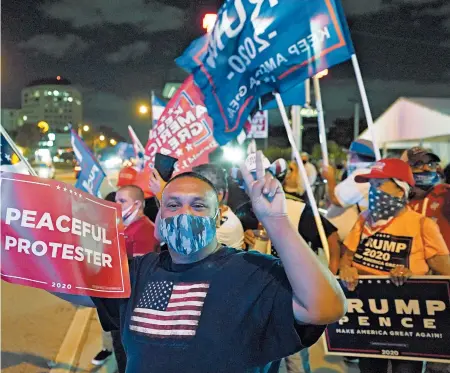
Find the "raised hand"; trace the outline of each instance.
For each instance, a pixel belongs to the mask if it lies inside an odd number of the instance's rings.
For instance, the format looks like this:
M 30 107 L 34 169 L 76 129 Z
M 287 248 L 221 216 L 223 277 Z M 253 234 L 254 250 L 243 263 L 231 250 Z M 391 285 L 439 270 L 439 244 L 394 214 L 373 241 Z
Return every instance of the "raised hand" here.
M 270 173 L 265 171 L 263 164 L 263 155 L 261 151 L 258 151 L 256 155 L 256 171 L 255 178 L 247 168 L 245 164 L 241 165 L 240 169 L 246 186 L 246 190 L 252 202 L 253 210 L 259 221 L 264 224 L 264 220 L 276 217 L 287 216 L 286 202 L 284 192 L 279 181 L 273 177 Z
M 167 183 L 163 180 L 157 170 L 153 168 L 150 172 L 150 177 L 149 188 L 158 200 L 161 201 L 162 193 L 162 192 L 164 188 Z

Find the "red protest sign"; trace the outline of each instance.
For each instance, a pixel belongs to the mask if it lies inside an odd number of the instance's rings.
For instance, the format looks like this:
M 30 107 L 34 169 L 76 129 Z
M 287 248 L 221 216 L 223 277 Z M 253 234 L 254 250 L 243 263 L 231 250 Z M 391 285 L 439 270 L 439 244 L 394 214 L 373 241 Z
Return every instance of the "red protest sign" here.
M 119 205 L 94 197 L 77 189 L 70 185 L 56 181 L 25 175 L 3 172 L 0 175 L 1 211 L 1 278 L 8 282 L 64 293 L 112 298 L 122 298 L 130 296 L 130 287 L 128 265 L 121 220 L 121 211 Z
M 191 74 L 183 83 L 169 102 L 154 128 L 151 132 L 145 151 L 149 159 L 147 167 L 153 168 L 155 154 L 158 152 L 165 155 L 169 155 L 178 159 L 175 168 L 174 175 L 191 170 L 195 166 L 200 164 L 209 163 L 208 155 L 218 146 L 213 136 L 212 121 L 207 112 L 204 102 L 204 97 L 201 91 L 195 83 Z

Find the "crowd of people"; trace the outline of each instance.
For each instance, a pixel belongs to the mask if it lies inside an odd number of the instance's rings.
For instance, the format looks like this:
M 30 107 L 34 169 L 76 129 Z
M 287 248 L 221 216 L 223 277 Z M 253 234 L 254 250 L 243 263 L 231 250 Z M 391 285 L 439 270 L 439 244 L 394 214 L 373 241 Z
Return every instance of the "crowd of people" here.
M 288 372 L 311 372 L 308 348 L 317 341 L 327 324 L 340 320 L 346 309 L 345 297 L 334 275 L 339 275 L 348 290 L 352 291 L 357 287 L 359 275 L 390 275 L 394 284 L 400 287 L 412 275 L 450 275 L 450 202 L 449 167 L 441 171 L 438 156 L 418 146 L 405 151 L 400 159 L 389 158 L 376 161 L 372 142 L 356 139 L 349 148 L 346 169 L 340 177 L 332 166 L 324 167 L 320 175 L 326 182 L 328 207 L 326 216 L 321 216 L 329 251 L 329 261 L 324 260 L 322 244 L 310 204 L 304 197 L 304 185 L 296 162 L 271 164 L 260 151 L 256 156 L 256 168 L 250 171 L 245 165 L 233 177 L 218 164 L 197 165 L 190 173 L 180 174 L 165 182 L 155 169 L 150 176 L 150 188 L 154 196 L 146 199 L 140 187 L 124 183 L 115 194 L 106 197 L 122 205 L 127 253 L 129 257 L 132 292 L 130 299 L 89 299 L 82 297 L 65 298 L 76 303 L 96 307 L 104 330 L 112 333 L 112 345 L 105 336 L 105 347 L 92 361 L 99 365 L 115 351 L 120 372 L 174 372 L 183 367 L 183 372 L 277 372 L 283 358 Z M 358 364 L 361 373 L 383 373 L 388 371 L 388 360 L 362 358 L 357 360 L 348 358 L 346 362 Z M 395 241 L 400 237 L 407 237 L 410 245 L 377 261 L 371 251 L 381 248 L 383 240 Z M 391 360 L 392 373 L 422 373 L 423 363 L 416 361 Z M 447 365 L 428 364 L 428 372 L 446 371 Z M 310 184 L 317 178 L 309 166 Z M 305 167 L 309 162 L 308 155 L 302 156 Z M 174 306 L 173 312 L 157 311 Z M 171 298 L 174 293 L 179 292 L 178 301 Z

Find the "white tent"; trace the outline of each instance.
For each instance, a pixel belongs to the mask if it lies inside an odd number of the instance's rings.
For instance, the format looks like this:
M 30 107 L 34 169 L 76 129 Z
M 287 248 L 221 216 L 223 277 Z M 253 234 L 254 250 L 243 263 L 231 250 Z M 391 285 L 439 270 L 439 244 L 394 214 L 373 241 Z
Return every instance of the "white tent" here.
M 380 148 L 395 149 L 403 149 L 420 144 L 425 147 L 430 148 L 435 152 L 441 156 L 443 162 L 448 162 L 450 159 L 450 98 L 410 98 L 400 97 L 374 122 L 375 133 L 375 137 Z M 366 130 L 360 136 L 360 138 L 371 140 L 371 134 Z

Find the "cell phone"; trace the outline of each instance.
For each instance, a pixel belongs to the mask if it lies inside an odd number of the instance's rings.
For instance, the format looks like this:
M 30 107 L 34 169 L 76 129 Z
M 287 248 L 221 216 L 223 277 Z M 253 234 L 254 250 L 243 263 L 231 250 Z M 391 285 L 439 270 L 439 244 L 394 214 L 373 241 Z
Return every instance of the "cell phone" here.
M 160 153 L 156 153 L 155 158 L 155 168 L 158 172 L 163 180 L 166 182 L 168 182 L 172 176 L 174 169 L 175 164 L 178 160 L 177 159 L 170 156 L 164 155 Z

